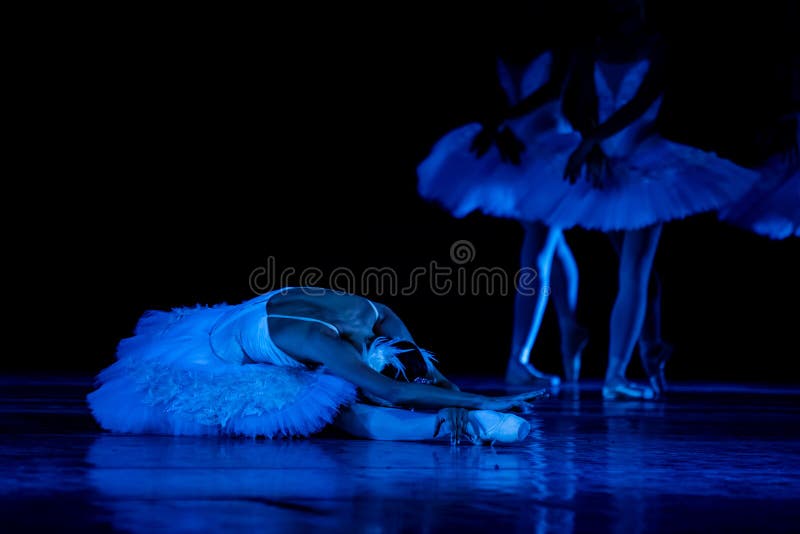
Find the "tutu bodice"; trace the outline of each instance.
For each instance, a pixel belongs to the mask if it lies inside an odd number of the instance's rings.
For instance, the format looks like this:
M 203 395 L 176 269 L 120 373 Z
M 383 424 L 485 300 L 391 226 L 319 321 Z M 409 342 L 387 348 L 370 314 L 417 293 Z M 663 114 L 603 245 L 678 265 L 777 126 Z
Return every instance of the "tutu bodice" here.
M 615 112 L 626 104 L 634 97 L 650 66 L 650 62 L 647 59 L 633 63 L 625 64 L 613 64 L 597 62 L 594 69 L 594 78 L 598 100 L 598 118 L 601 123 L 607 121 Z M 662 98 L 658 97 L 635 122 L 614 135 L 604 140 L 601 144 L 604 151 L 608 156 L 617 157 L 622 156 L 630 152 L 647 136 L 653 132 L 652 124 L 657 117 Z
M 224 361 L 239 364 L 250 362 L 258 362 L 290 367 L 302 367 L 303 364 L 292 358 L 274 344 L 270 338 L 267 308 L 268 302 L 273 296 L 287 290 L 280 289 L 252 299 L 244 303 L 226 310 L 213 324 L 209 333 L 209 344 L 215 355 Z
M 546 52 L 539 56 L 526 67 L 519 72 L 502 60 L 498 60 L 497 69 L 498 80 L 505 93 L 510 105 L 516 105 L 527 96 L 531 94 L 544 85 L 547 80 L 549 71 L 552 64 L 552 53 Z
M 515 77 L 513 69 L 499 59 L 497 69 L 499 82 L 507 97 L 510 106 L 516 105 L 526 98 L 534 93 L 547 83 L 554 56 L 549 52 L 544 52 L 523 69 Z M 528 116 L 518 119 L 512 119 L 507 122 L 522 139 L 534 139 L 537 133 L 553 129 L 559 132 L 565 133 L 574 131 L 561 112 L 560 103 L 557 99 L 543 105 Z

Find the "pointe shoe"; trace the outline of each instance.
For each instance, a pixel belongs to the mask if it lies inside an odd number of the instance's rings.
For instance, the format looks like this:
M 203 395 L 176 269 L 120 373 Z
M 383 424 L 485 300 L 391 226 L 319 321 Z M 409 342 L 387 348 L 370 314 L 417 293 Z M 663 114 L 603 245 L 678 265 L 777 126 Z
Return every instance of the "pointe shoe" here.
M 562 361 L 566 382 L 573 384 L 577 383 L 579 379 L 581 363 L 582 353 L 588 343 L 589 337 L 589 333 L 587 329 L 579 326 L 575 326 L 568 332 L 562 333 L 562 343 L 561 347 L 562 355 Z
M 667 389 L 664 373 L 666 363 L 670 358 L 674 350 L 672 346 L 664 342 L 659 342 L 654 344 L 640 346 L 640 354 L 641 360 L 644 370 L 657 397 L 663 396 Z
M 505 378 L 506 383 L 512 385 L 524 385 L 556 389 L 561 385 L 561 380 L 558 376 L 543 373 L 537 369 L 530 363 L 523 364 L 517 358 L 512 356 L 509 361 Z
M 475 410 L 468 413 L 468 418 L 473 431 L 475 442 L 488 443 L 498 441 L 504 443 L 518 442 L 526 438 L 531 429 L 530 424 L 524 419 L 512 414 L 502 413 L 490 410 Z
M 606 381 L 602 389 L 603 398 L 607 400 L 653 400 L 657 397 L 655 391 L 650 387 L 632 382 L 625 379 L 620 380 Z

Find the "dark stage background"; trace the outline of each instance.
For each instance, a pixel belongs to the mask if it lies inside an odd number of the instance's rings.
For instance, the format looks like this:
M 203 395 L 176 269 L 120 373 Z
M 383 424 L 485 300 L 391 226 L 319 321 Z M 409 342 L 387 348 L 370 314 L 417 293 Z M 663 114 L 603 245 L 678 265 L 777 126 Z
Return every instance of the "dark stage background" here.
M 468 4 L 403 2 L 362 11 L 342 6 L 282 8 L 253 13 L 115 11 L 85 14 L 87 22 L 56 31 L 45 43 L 33 43 L 29 96 L 39 105 L 33 127 L 49 148 L 32 158 L 28 195 L 35 207 L 19 222 L 24 227 L 44 214 L 42 229 L 10 237 L 10 245 L 23 245 L 16 257 L 28 305 L 22 327 L 29 346 L 22 355 L 6 354 L 3 367 L 13 371 L 95 372 L 112 362 L 116 342 L 129 335 L 144 310 L 251 298 L 250 274 L 274 258 L 277 269 L 316 267 L 327 277 L 334 268 L 393 267 L 405 283 L 413 268 L 435 261 L 452 267 L 450 245 L 468 239 L 477 255 L 465 268 L 497 266 L 513 274 L 523 233 L 517 222 L 474 215 L 460 221 L 417 197 L 415 168 L 442 133 L 481 116 L 498 95 L 493 79 L 496 50 L 543 42 L 563 29 L 533 8 L 519 15 L 519 3 L 503 2 L 477 8 Z M 664 337 L 677 347 L 667 378 L 690 380 L 739 380 L 790 383 L 799 379 L 789 371 L 797 354 L 799 241 L 776 242 L 716 222 L 713 216 L 704 215 L 666 225 L 656 263 L 664 285 Z M 708 148 L 733 152 L 732 114 L 757 116 L 771 85 L 759 68 L 786 52 L 788 2 L 742 7 L 677 2 L 665 16 L 677 41 L 682 65 L 665 127 Z M 508 356 L 513 296 L 435 294 L 424 286 L 409 296 L 366 293 L 396 309 L 421 344 L 437 353 L 446 372 L 501 375 Z M 604 235 L 576 230 L 568 234 L 581 268 L 580 319 L 591 329 L 592 339 L 584 357 L 584 377 L 602 377 L 606 361 L 608 320 L 616 288 L 616 257 Z M 550 310 L 533 357 L 544 371 L 560 372 L 557 324 Z M 573 32 L 591 26 L 591 20 L 577 16 L 567 24 Z M 630 375 L 642 375 L 635 359 Z

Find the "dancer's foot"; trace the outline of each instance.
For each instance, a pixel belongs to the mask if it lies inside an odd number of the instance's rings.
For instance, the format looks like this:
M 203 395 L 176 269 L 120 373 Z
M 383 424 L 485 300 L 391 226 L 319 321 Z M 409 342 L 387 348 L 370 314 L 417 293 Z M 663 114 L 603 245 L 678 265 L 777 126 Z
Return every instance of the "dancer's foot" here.
M 588 342 L 589 336 L 589 330 L 578 325 L 573 325 L 562 329 L 562 341 L 561 346 L 563 367 L 566 381 L 568 383 L 577 383 L 580 373 L 582 352 L 585 348 Z
M 663 342 L 659 342 L 651 344 L 640 344 L 640 356 L 644 370 L 657 397 L 662 396 L 666 391 L 667 387 L 664 374 L 665 365 L 673 353 L 673 348 L 670 344 Z
M 475 410 L 469 412 L 468 417 L 475 443 L 492 443 L 496 441 L 507 443 L 519 441 L 523 440 L 529 433 L 531 428 L 529 423 L 524 419 L 512 414 L 502 413 L 490 410 Z
M 512 356 L 509 360 L 505 380 L 508 385 L 523 385 L 548 388 L 556 388 L 560 385 L 561 381 L 558 376 L 543 373 L 535 368 L 531 363 L 522 364 L 517 357 Z
M 624 378 L 619 378 L 611 380 L 607 378 L 602 389 L 603 398 L 611 400 L 652 400 L 656 398 L 656 394 L 654 390 L 645 385 L 631 382 Z

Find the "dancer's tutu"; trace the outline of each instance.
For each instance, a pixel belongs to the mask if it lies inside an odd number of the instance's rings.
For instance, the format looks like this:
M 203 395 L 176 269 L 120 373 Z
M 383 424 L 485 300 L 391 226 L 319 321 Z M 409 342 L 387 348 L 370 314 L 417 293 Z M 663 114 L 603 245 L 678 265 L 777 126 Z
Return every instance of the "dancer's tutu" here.
M 479 158 L 469 150 L 473 140 L 483 127 L 478 123 L 471 123 L 449 132 L 436 143 L 428 156 L 418 167 L 418 192 L 423 198 L 439 204 L 457 217 L 463 217 L 477 210 L 490 215 L 505 217 L 514 217 L 521 215 L 517 210 L 519 190 L 514 183 L 496 180 L 512 165 L 503 161 L 496 146 L 491 146 L 486 154 Z M 502 63 L 498 64 L 499 80 L 511 104 L 516 103 L 542 86 L 547 79 L 552 57 L 551 53 L 544 53 L 528 66 L 516 82 L 510 69 Z M 523 119 L 513 122 L 515 133 L 526 141 L 536 139 L 541 135 L 554 131 L 565 133 L 572 130 L 560 114 L 558 101 L 543 106 Z M 530 147 L 521 155 L 524 167 L 532 157 L 537 157 L 536 151 Z
M 527 145 L 519 166 L 502 162 L 496 147 L 480 160 L 468 151 L 469 138 L 479 131 L 478 125 L 470 125 L 445 136 L 418 169 L 420 193 L 426 198 L 437 201 L 459 217 L 477 210 L 488 215 L 540 222 L 563 229 L 578 226 L 605 231 L 634 229 L 707 211 L 717 210 L 738 199 L 756 182 L 758 175 L 714 154 L 664 139 L 654 132 L 653 124 L 660 104 L 660 99 L 640 118 L 624 130 L 604 141 L 601 146 L 609 159 L 611 173 L 602 189 L 596 188 L 583 179 L 572 185 L 562 178 L 569 156 L 582 140 L 580 134 L 568 129 L 553 104 L 508 124 Z M 600 117 L 603 121 L 634 96 L 649 65 L 644 61 L 632 66 L 623 74 L 616 91 L 612 91 L 600 65 L 595 68 Z
M 237 306 L 182 308 L 167 312 L 147 312 L 140 321 L 133 336 L 119 343 L 116 362 L 98 376 L 99 388 L 87 396 L 91 410 L 102 428 L 118 432 L 200 435 L 217 434 L 272 437 L 307 436 L 320 430 L 333 420 L 340 408 L 355 401 L 356 387 L 340 378 L 318 371 L 313 371 L 298 363 L 286 365 L 269 355 L 280 351 L 274 347 L 265 328 L 232 329 L 231 325 L 241 326 L 246 323 L 266 324 L 266 295 Z M 249 358 L 231 359 L 229 347 L 239 345 Z M 272 345 L 273 352 L 253 349 Z M 212 343 L 226 350 L 222 353 L 212 347 Z
M 784 239 L 790 237 L 800 237 L 800 168 L 796 162 L 791 162 L 782 156 L 774 156 L 761 169 L 761 178 L 754 187 L 738 201 L 720 211 L 720 219 L 729 223 L 773 239 Z
M 580 227 L 602 231 L 631 230 L 721 208 L 744 195 L 757 179 L 757 174 L 711 153 L 670 141 L 656 134 L 651 134 L 626 153 L 621 153 L 611 142 L 602 144 L 609 159 L 609 172 L 602 188 L 595 187 L 583 177 L 573 185 L 561 178 L 569 156 L 580 141 L 576 133 L 543 140 L 542 147 L 553 148 L 549 161 L 538 160 L 531 168 L 506 171 L 504 181 L 515 181 L 525 193 L 520 196 L 515 211 L 525 219 L 541 220 L 549 225 L 561 228 Z M 537 179 L 531 180 L 520 173 L 527 171 Z M 567 137 L 572 137 L 571 142 L 565 143 Z

